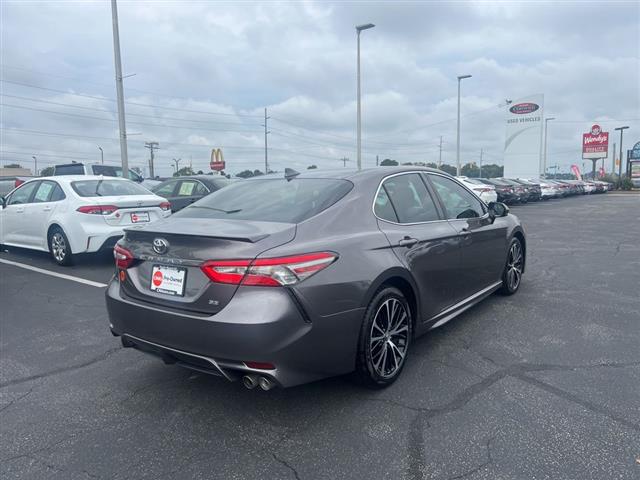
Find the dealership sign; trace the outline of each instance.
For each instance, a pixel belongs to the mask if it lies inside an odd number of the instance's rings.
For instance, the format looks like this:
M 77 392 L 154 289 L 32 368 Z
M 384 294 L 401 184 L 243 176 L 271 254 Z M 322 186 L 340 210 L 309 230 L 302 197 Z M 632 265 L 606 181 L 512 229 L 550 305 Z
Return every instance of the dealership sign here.
M 596 124 L 591 127 L 591 131 L 583 134 L 582 148 L 583 156 L 582 154 L 583 159 L 594 159 L 607 158 L 608 154 L 608 146 L 609 132 L 603 132 L 600 126 Z
M 506 125 L 504 155 L 504 176 L 512 178 L 534 178 L 539 176 L 542 168 L 542 126 L 544 98 L 543 94 L 534 94 L 513 101 L 506 110 Z

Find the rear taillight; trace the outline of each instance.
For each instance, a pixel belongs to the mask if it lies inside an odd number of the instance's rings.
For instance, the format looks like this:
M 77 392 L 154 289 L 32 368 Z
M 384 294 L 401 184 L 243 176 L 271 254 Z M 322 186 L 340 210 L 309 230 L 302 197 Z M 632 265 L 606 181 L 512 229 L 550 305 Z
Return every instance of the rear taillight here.
M 125 270 L 129 268 L 133 264 L 134 260 L 134 256 L 131 252 L 120 245 L 116 244 L 113 251 L 116 267 L 119 269 Z
M 108 205 L 86 205 L 78 208 L 77 211 L 81 213 L 87 214 L 100 215 L 109 215 L 113 213 L 118 210 L 118 206 Z
M 169 202 L 161 202 L 159 206 L 162 210 L 166 211 L 171 210 L 171 203 Z
M 268 286 L 277 286 L 292 285 L 304 280 L 325 268 L 335 261 L 339 257 L 335 254 L 328 252 L 315 253 L 298 255 L 288 257 L 266 258 L 252 260 L 235 260 L 207 261 L 200 267 L 204 274 L 212 281 L 216 283 Z
M 473 188 L 473 190 L 479 193 L 482 193 L 489 192 L 492 190 L 489 188 L 484 188 L 478 187 L 480 188 Z
M 14 183 L 14 188 L 16 188 L 25 183 L 24 180 L 18 179 L 16 179 Z

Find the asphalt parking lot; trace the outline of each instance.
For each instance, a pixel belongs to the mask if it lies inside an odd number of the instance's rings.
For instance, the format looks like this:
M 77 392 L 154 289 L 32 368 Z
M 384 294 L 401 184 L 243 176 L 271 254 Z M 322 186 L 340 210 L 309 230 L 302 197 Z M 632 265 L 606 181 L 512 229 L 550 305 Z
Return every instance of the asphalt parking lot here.
M 400 381 L 384 391 L 364 390 L 342 377 L 290 389 L 262 392 L 169 365 L 120 345 L 109 333 L 102 288 L 0 262 L 0 475 L 4 479 L 210 478 L 231 479 L 399 478 L 418 479 L 640 479 L 640 225 L 640 196 L 610 193 L 511 208 L 524 221 L 528 235 L 528 263 L 520 293 L 511 297 L 494 296 L 416 342 Z M 0 254 L 0 260 L 21 263 L 105 284 L 112 274 L 112 259 L 107 255 L 88 257 L 72 268 L 59 268 L 44 254 L 13 249 Z

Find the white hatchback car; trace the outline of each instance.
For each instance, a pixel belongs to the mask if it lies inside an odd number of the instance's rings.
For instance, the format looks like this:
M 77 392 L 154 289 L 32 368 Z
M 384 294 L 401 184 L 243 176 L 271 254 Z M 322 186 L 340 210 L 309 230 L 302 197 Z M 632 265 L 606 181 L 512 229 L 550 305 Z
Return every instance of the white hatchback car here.
M 129 180 L 111 177 L 82 175 L 36 178 L 25 182 L 2 199 L 0 205 L 0 244 L 46 251 L 50 252 L 56 262 L 61 265 L 70 265 L 74 254 L 96 252 L 103 249 L 110 249 L 123 234 L 123 228 L 154 221 L 171 215 L 171 205 L 163 198 L 153 194 L 143 187 Z

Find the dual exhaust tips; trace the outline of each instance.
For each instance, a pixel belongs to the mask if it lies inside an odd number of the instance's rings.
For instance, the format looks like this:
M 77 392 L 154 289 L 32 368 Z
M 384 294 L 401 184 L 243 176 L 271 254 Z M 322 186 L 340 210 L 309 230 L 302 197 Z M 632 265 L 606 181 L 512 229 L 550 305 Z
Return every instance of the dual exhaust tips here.
M 245 375 L 242 379 L 244 386 L 248 389 L 253 389 L 258 386 L 264 391 L 268 391 L 272 389 L 276 386 L 276 383 L 270 379 L 266 377 L 260 377 L 256 375 Z

